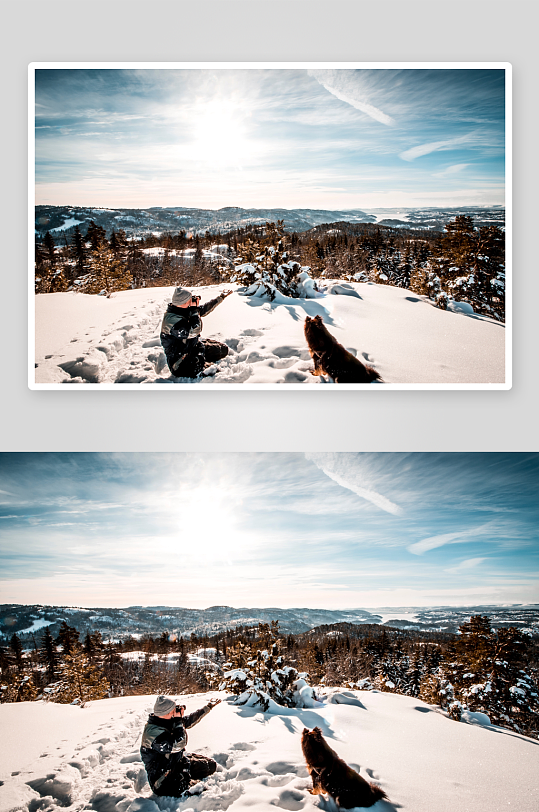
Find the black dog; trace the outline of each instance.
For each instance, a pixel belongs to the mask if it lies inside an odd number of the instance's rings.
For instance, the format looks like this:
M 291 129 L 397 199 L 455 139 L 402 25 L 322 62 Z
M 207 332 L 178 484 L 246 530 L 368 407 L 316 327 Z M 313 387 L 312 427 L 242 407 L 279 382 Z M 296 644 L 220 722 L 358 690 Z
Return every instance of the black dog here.
M 347 809 L 358 807 L 371 807 L 379 800 L 387 797 L 384 791 L 378 786 L 365 780 L 331 749 L 323 737 L 320 728 L 316 727 L 312 730 L 304 729 L 302 735 L 302 749 L 313 784 L 312 794 L 319 794 L 326 793 L 334 799 L 338 806 Z
M 305 317 L 304 331 L 310 353 L 314 363 L 313 375 L 328 375 L 337 383 L 369 383 L 375 380 L 381 380 L 379 373 L 372 367 L 364 364 L 336 340 L 329 332 L 325 326 L 319 314 L 313 318 Z

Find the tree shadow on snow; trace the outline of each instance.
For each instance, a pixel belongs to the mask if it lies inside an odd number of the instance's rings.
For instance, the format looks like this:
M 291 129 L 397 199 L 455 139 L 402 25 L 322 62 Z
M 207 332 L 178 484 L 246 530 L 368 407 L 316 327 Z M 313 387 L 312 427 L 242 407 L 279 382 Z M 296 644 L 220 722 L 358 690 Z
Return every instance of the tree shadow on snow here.
M 471 319 L 477 320 L 482 322 L 486 322 L 490 323 L 494 325 L 505 329 L 505 323 L 497 321 L 487 316 L 479 314 L 471 313 L 459 313 L 459 315 L 463 315 Z
M 309 300 L 307 301 L 302 301 L 301 306 L 304 310 L 306 315 L 313 317 L 317 314 L 321 316 L 325 324 L 335 325 L 335 321 L 327 310 L 314 301 Z M 297 322 L 302 321 L 302 317 L 300 313 L 297 312 L 296 306 L 290 305 L 280 305 L 287 310 L 292 319 Z
M 286 309 L 294 321 L 301 321 L 301 315 L 297 312 L 297 308 L 301 308 L 305 311 L 305 315 L 311 316 L 320 315 L 326 324 L 335 324 L 327 308 L 320 304 L 318 300 L 304 299 L 290 300 L 290 303 L 269 302 L 269 300 L 255 297 L 248 300 L 247 304 L 252 307 L 258 307 L 266 305 L 272 311 L 279 307 Z
M 475 727 L 480 727 L 484 730 L 494 734 L 500 734 L 510 736 L 518 739 L 525 743 L 530 744 L 535 746 L 539 746 L 539 742 L 515 731 L 493 725 L 478 725 L 465 722 L 460 722 Z

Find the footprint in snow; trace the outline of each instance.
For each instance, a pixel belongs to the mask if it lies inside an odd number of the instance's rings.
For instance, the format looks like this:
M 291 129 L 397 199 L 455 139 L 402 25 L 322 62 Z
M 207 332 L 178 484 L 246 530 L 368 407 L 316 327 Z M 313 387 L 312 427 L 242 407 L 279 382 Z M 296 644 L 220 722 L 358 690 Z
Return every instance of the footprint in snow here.
M 215 753 L 211 756 L 217 763 L 223 767 L 228 769 L 235 763 L 235 759 L 228 753 Z
M 256 329 L 252 328 L 248 328 L 240 332 L 240 335 L 247 336 L 258 337 L 263 335 L 263 331 L 261 330 Z
M 305 796 L 300 792 L 296 790 L 284 790 L 279 796 L 279 798 L 273 801 L 272 804 L 288 810 L 298 810 L 304 807 L 305 800 Z
M 235 750 L 252 751 L 256 749 L 256 746 L 252 744 L 245 742 L 239 742 L 234 744 L 233 744 L 231 749 Z
M 283 773 L 285 774 L 273 775 L 265 777 L 260 781 L 263 785 L 271 787 L 280 787 L 285 785 L 289 783 L 296 778 L 296 773 Z
M 283 380 L 287 383 L 302 383 L 308 379 L 308 375 L 298 370 L 292 370 L 287 372 Z
M 276 775 L 282 775 L 291 773 L 296 774 L 299 772 L 296 766 L 288 762 L 282 761 L 277 761 L 269 764 L 266 767 L 267 771 Z
M 268 365 L 272 368 L 278 369 L 282 369 L 290 367 L 298 361 L 298 357 L 296 356 L 291 358 L 281 358 L 275 361 L 271 360 Z
M 258 777 L 261 773 L 255 771 L 249 767 L 243 767 L 236 773 L 235 779 L 239 781 L 245 781 L 254 778 Z

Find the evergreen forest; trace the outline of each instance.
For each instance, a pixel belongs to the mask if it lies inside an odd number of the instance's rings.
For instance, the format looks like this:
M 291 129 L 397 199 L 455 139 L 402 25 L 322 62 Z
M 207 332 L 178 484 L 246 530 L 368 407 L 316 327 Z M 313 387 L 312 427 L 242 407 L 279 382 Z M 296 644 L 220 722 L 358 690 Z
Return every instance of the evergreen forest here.
M 487 616 L 475 615 L 459 627 L 459 634 L 404 630 L 382 625 L 341 623 L 324 626 L 299 634 L 280 634 L 278 621 L 233 628 L 215 635 L 179 637 L 163 631 L 159 636 L 128 636 L 120 642 L 104 641 L 100 633 L 88 631 L 82 641 L 76 628 L 63 621 L 56 638 L 47 626 L 26 650 L 16 632 L 0 651 L 0 702 L 47 701 L 84 705 L 88 701 L 110 697 L 161 693 L 175 695 L 220 690 L 239 695 L 247 689 L 257 692 L 267 707 L 268 696 L 281 704 L 294 704 L 292 686 L 299 677 L 313 688 L 313 695 L 323 693 L 324 687 L 337 686 L 396 693 L 416 697 L 438 707 L 454 720 L 463 720 L 467 711 L 486 713 L 492 723 L 535 738 L 539 737 L 539 640 L 513 627 L 493 629 Z
M 445 225 L 444 232 L 416 229 L 401 229 L 369 223 L 354 224 L 343 222 L 321 225 L 301 233 L 286 233 L 284 222 L 250 225 L 223 233 L 188 234 L 184 231 L 128 238 L 123 230 L 113 231 L 108 239 L 105 229 L 92 221 L 83 236 L 78 226 L 71 235 L 55 239 L 49 231 L 35 245 L 35 293 L 50 293 L 75 290 L 83 293 L 109 296 L 116 291 L 147 287 L 181 285 L 187 287 L 250 280 L 244 270 L 250 265 L 253 272 L 273 266 L 287 271 L 273 274 L 277 288 L 290 269 L 308 270 L 314 280 L 340 279 L 398 286 L 424 296 L 441 308 L 446 310 L 451 300 L 470 303 L 476 313 L 505 321 L 505 233 L 499 225 L 475 226 L 472 216 L 459 215 Z M 293 296 L 294 286 L 288 277 L 283 292 Z M 277 259 L 286 264 L 277 266 Z

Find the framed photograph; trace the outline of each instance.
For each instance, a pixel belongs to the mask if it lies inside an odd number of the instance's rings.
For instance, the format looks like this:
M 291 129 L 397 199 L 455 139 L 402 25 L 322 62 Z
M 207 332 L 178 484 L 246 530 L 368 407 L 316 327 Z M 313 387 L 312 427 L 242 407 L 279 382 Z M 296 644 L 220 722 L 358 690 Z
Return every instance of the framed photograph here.
M 64 386 L 105 389 L 162 388 L 300 389 L 322 385 L 327 389 L 510 389 L 511 380 L 511 65 L 503 63 L 33 63 L 29 69 L 29 388 L 55 390 Z

